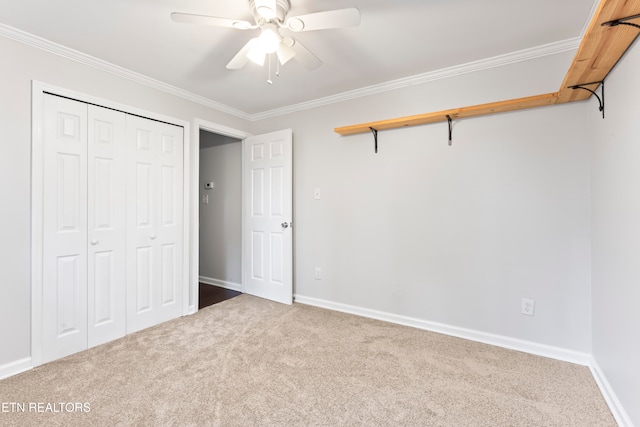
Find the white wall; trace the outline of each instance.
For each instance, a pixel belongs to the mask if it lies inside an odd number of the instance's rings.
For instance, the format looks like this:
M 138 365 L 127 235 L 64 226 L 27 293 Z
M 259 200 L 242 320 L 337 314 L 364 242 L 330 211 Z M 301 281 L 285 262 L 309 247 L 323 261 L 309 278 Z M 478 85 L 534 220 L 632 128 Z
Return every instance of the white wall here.
M 44 51 L 0 36 L 0 49 L 3 59 L 3 65 L 0 69 L 0 120 L 2 133 L 0 165 L 0 198 L 2 205 L 0 212 L 0 225 L 2 238 L 0 242 L 0 344 L 0 373 L 9 364 L 18 362 L 30 357 L 31 310 L 30 293 L 30 211 L 31 81 L 35 80 L 153 112 L 189 121 L 196 117 L 238 129 L 246 129 L 248 125 L 246 121 L 210 109 L 189 101 Z
M 640 46 L 636 42 L 619 63 L 606 80 L 606 120 L 600 118 L 595 98 L 590 104 L 589 121 L 591 135 L 592 195 L 591 209 L 592 217 L 593 356 L 633 423 L 640 427 L 640 183 L 640 78 Z
M 242 219 L 242 144 L 241 140 L 204 131 L 200 131 L 200 201 L 204 195 L 208 196 L 208 204 L 200 203 L 200 228 L 199 275 L 207 279 L 213 279 L 221 285 L 236 287 L 240 286 L 242 281 L 241 256 L 242 235 L 241 231 Z M 204 189 L 204 182 L 214 182 L 214 187 L 211 191 Z
M 379 132 L 379 153 L 374 155 L 372 134 L 341 137 L 333 132 L 334 127 L 556 91 L 562 78 L 545 74 L 559 62 L 567 62 L 568 54 L 464 75 L 266 120 L 253 124 L 254 133 L 289 127 L 294 128 L 295 236 L 295 292 L 299 298 L 349 305 L 587 353 L 591 353 L 590 316 L 589 152 L 585 103 L 544 108 L 457 121 L 454 125 L 453 146 L 448 148 L 446 123 Z M 536 299 L 535 317 L 520 315 L 521 297 Z M 314 267 L 322 267 L 324 279 L 314 280 Z M 321 200 L 313 200 L 314 188 L 321 188 Z

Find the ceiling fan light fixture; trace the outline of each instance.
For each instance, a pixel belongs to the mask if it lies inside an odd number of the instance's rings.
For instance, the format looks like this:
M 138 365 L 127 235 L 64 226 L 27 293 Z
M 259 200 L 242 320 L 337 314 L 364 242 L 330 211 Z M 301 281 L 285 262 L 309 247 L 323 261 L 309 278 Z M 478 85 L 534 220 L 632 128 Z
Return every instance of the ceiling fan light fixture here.
M 295 16 L 288 16 L 290 9 L 290 0 L 243 0 L 248 2 L 253 22 L 211 16 L 180 13 L 175 12 L 171 14 L 171 19 L 175 22 L 202 24 L 246 30 L 251 29 L 261 29 L 260 35 L 249 40 L 236 54 L 229 62 L 226 67 L 233 70 L 242 68 L 249 60 L 263 67 L 268 54 L 271 68 L 271 55 L 276 56 L 276 66 L 283 65 L 293 59 L 302 64 L 306 69 L 313 70 L 321 65 L 322 61 L 301 43 L 285 33 L 284 38 L 280 33 L 281 28 L 295 32 L 320 30 L 356 26 L 360 23 L 360 13 L 358 9 L 354 8 L 337 9 L 311 13 Z M 276 75 L 280 72 L 278 68 Z
M 275 19 L 277 15 L 276 0 L 254 0 L 255 7 L 258 14 L 266 20 L 270 20 Z
M 277 29 L 265 26 L 262 31 L 259 37 L 259 44 L 265 53 L 270 54 L 276 52 L 281 41 L 281 38 L 277 31 Z

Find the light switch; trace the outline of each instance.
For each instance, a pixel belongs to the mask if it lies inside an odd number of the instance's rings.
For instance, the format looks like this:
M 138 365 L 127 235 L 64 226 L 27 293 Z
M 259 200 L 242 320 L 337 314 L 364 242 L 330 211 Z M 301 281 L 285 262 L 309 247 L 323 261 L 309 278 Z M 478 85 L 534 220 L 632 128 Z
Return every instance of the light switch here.
M 314 191 L 314 199 L 316 200 L 320 200 L 321 196 L 320 194 L 320 190 L 319 188 L 315 188 Z

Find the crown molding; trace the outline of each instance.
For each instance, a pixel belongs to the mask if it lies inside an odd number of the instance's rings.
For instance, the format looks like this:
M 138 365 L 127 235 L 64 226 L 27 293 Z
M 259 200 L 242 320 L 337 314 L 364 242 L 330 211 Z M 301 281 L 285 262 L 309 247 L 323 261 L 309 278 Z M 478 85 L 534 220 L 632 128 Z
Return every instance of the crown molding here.
M 422 84 L 442 79 L 504 66 L 516 63 L 575 50 L 580 46 L 581 37 L 569 39 L 497 56 L 433 71 L 390 81 L 305 102 L 263 112 L 252 114 L 252 121 L 261 120 L 293 113 L 299 111 L 323 106 L 411 86 Z
M 0 35 L 54 54 L 98 69 L 135 82 L 161 91 L 234 116 L 246 120 L 252 120 L 251 115 L 242 111 L 210 99 L 176 87 L 94 57 L 10 26 L 0 23 Z
M 358 98 L 461 75 L 480 71 L 574 50 L 578 49 L 582 37 L 573 38 L 468 63 L 390 81 L 304 102 L 262 112 L 251 114 L 162 82 L 94 57 L 15 28 L 0 23 L 0 34 L 8 38 L 110 73 L 201 105 L 249 121 L 256 121 L 286 115 L 300 111 L 328 105 Z
M 600 2 L 600 0 L 593 0 L 593 3 L 590 11 L 583 25 L 583 27 L 580 34 L 580 39 L 584 39 L 584 38 L 595 15 L 598 9 Z

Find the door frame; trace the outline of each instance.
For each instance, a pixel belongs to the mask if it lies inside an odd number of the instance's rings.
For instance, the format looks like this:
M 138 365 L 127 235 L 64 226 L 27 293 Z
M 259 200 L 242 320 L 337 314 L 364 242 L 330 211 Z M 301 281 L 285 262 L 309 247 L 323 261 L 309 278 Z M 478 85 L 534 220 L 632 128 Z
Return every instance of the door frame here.
M 199 194 L 200 162 L 200 132 L 201 130 L 241 140 L 241 149 L 244 154 L 245 139 L 253 135 L 247 132 L 209 121 L 203 119 L 195 118 L 193 122 L 191 139 L 192 143 L 190 159 L 191 181 L 190 196 L 191 194 L 190 217 L 190 236 L 191 246 L 189 251 L 190 257 L 190 279 L 191 285 L 189 289 L 189 295 L 185 300 L 189 302 L 188 313 L 192 314 L 198 311 L 199 301 L 199 208 L 200 198 Z M 244 168 L 244 164 L 242 161 L 241 172 Z M 244 292 L 244 284 L 241 282 L 242 289 Z
M 183 315 L 189 314 L 190 264 L 191 255 L 190 251 L 191 207 L 190 200 L 191 190 L 190 150 L 191 122 L 168 116 L 52 85 L 32 79 L 32 94 L 31 115 L 32 119 L 31 138 L 31 365 L 35 367 L 42 364 L 42 305 L 43 279 L 42 275 L 43 259 L 43 197 L 44 193 L 43 178 L 44 115 L 43 113 L 44 97 L 46 93 L 104 107 L 182 127 L 183 131 L 183 267 L 182 281 L 184 289 L 183 296 Z

